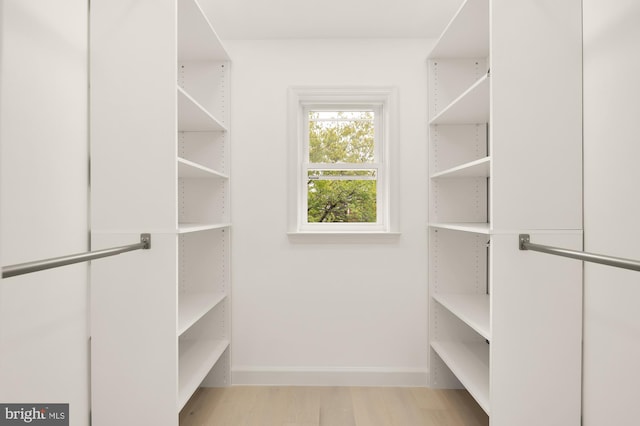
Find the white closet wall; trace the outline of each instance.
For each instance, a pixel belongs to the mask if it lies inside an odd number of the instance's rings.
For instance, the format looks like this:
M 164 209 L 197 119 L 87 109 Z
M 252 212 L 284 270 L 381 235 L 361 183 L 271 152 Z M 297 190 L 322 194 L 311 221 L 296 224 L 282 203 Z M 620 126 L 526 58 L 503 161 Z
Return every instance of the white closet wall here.
M 421 386 L 426 383 L 427 323 L 425 210 L 427 206 L 425 125 L 426 107 L 426 65 L 423 54 L 432 45 L 429 40 L 291 40 L 235 41 L 227 43 L 233 62 L 233 179 L 232 183 L 234 224 L 233 243 L 234 308 L 233 379 L 234 384 L 367 385 L 405 385 Z M 399 139 L 389 142 L 396 144 L 399 157 L 398 207 L 401 236 L 394 242 L 293 243 L 287 237 L 287 151 L 287 93 L 291 86 L 342 87 L 346 86 L 397 86 Z
M 638 217 L 640 213 L 640 200 L 638 196 L 640 145 L 638 140 L 637 119 L 640 114 L 640 106 L 637 101 L 640 96 L 640 59 L 637 54 L 640 41 L 640 3 L 634 0 L 584 0 L 584 91 L 585 197 L 585 251 L 640 260 Z M 585 426 L 613 425 L 634 426 L 640 417 L 640 407 L 637 403 L 637 384 L 640 378 L 637 362 L 640 357 L 640 318 L 638 307 L 640 296 L 640 273 L 589 263 L 585 266 L 583 414 Z

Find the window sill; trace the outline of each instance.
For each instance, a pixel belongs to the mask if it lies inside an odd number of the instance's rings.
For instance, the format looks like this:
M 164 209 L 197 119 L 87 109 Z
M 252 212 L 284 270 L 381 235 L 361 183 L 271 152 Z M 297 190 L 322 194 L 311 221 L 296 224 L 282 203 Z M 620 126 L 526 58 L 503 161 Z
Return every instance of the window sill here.
M 400 239 L 401 233 L 397 232 L 315 232 L 302 231 L 298 232 L 288 232 L 287 234 L 290 242 L 295 243 L 395 243 Z

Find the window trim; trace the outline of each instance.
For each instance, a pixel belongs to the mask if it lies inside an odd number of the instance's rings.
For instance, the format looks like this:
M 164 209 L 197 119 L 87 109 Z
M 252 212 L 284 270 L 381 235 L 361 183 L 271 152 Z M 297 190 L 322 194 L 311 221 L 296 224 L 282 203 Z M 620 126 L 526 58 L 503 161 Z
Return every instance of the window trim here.
M 397 108 L 396 104 L 397 89 L 392 87 L 346 87 L 336 88 L 314 87 L 294 87 L 289 90 L 288 144 L 289 150 L 289 164 L 288 191 L 289 195 L 288 218 L 288 233 L 293 241 L 300 241 L 300 236 L 323 236 L 314 240 L 332 242 L 331 235 L 336 236 L 336 241 L 351 241 L 362 236 L 372 237 L 386 241 L 398 235 L 397 216 L 397 180 L 395 163 L 398 142 L 396 130 Z M 382 217 L 377 216 L 379 223 L 373 224 L 364 223 L 336 224 L 325 223 L 321 224 L 307 223 L 307 216 L 302 212 L 306 197 L 307 186 L 302 173 L 307 161 L 308 134 L 308 118 L 305 114 L 311 107 L 333 109 L 358 107 L 377 107 L 383 112 L 378 119 L 382 129 L 377 129 L 383 138 L 382 146 L 376 146 L 377 161 L 383 171 L 382 176 L 378 175 L 378 216 L 382 211 Z

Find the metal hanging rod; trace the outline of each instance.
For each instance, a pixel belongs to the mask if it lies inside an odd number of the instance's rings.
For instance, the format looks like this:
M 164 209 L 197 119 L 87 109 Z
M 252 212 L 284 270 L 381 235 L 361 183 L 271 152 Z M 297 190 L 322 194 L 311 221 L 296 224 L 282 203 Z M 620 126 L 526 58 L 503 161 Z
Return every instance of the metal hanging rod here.
M 106 249 L 96 251 L 74 254 L 66 256 L 18 264 L 2 267 L 2 278 L 7 278 L 15 276 L 58 267 L 92 260 L 100 258 L 107 257 L 127 252 L 141 249 L 146 250 L 151 248 L 151 236 L 148 232 L 140 235 L 140 242 L 134 244 Z
M 529 234 L 519 234 L 519 250 L 529 250 L 561 256 L 580 260 L 595 263 L 631 270 L 640 271 L 640 261 L 614 257 L 578 251 L 554 247 L 531 243 Z

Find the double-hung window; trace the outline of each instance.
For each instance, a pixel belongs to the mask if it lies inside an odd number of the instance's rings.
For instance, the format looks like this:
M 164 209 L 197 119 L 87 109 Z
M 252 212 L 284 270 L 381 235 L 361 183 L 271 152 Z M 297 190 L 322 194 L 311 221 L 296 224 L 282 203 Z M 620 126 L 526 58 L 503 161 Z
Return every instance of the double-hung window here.
M 296 174 L 295 193 L 292 212 L 295 208 L 294 232 L 365 232 L 389 232 L 390 226 L 389 143 L 389 110 L 388 93 L 313 91 L 306 96 L 296 91 L 295 120 L 294 150 L 295 163 L 292 167 Z

